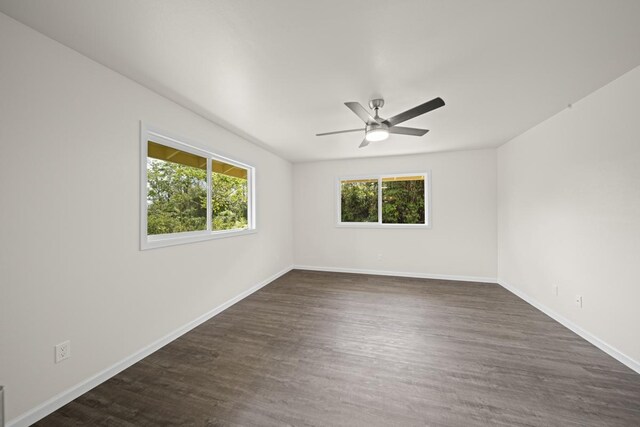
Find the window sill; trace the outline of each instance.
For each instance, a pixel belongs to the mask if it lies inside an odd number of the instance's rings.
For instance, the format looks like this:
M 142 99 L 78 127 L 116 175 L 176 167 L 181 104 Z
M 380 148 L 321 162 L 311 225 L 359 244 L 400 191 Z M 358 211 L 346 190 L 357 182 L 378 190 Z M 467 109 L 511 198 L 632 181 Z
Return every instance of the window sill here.
M 376 229 L 431 229 L 431 224 L 391 224 L 369 223 L 337 223 L 336 226 L 338 228 L 353 228 Z
M 230 230 L 211 232 L 204 231 L 200 233 L 185 233 L 188 235 L 172 235 L 156 236 L 147 236 L 145 240 L 141 241 L 140 250 L 144 250 L 157 248 L 184 244 L 204 241 L 253 234 L 257 233 L 257 229 Z

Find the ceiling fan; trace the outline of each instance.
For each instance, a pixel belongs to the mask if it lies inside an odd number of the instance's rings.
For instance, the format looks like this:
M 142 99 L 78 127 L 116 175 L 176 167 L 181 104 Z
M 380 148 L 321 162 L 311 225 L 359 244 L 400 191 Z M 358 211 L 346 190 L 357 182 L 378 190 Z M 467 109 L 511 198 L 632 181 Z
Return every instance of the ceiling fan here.
M 414 136 L 422 136 L 428 132 L 428 130 L 415 128 L 396 126 L 403 122 L 441 107 L 446 104 L 439 96 L 418 106 L 392 117 L 388 119 L 381 118 L 378 113 L 379 109 L 383 107 L 384 103 L 384 99 L 373 99 L 369 101 L 369 108 L 375 111 L 373 117 L 359 102 L 347 102 L 344 104 L 365 122 L 365 129 L 354 129 L 339 131 L 316 134 L 316 136 L 321 136 L 352 132 L 365 131 L 365 137 L 359 147 L 360 148 L 367 146 L 370 142 L 386 140 L 390 134 L 398 134 Z

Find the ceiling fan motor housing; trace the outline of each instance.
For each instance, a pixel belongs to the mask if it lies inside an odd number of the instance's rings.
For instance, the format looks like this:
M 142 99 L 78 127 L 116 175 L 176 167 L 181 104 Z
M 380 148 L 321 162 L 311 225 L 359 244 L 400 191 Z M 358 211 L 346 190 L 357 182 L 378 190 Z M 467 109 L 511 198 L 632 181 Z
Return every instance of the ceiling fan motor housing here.
M 373 99 L 369 101 L 369 106 L 370 108 L 375 110 L 376 109 L 382 108 L 384 105 L 384 99 Z
M 376 123 L 366 124 L 366 133 L 368 133 L 375 130 L 388 130 L 389 126 L 384 123 L 379 123 L 381 124 Z

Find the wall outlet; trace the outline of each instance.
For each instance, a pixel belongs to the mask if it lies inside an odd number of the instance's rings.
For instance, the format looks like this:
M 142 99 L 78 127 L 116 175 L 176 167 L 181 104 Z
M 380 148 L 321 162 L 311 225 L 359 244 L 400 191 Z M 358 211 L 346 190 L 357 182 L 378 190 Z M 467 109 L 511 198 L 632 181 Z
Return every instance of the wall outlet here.
M 65 359 L 71 357 L 71 352 L 70 341 L 65 341 L 55 346 L 55 363 L 58 363 Z
M 552 287 L 552 291 L 554 296 L 558 296 L 559 294 L 559 286 L 557 285 L 553 285 Z
M 382 260 L 383 256 L 381 253 L 378 253 L 377 255 L 377 259 L 380 260 Z
M 576 295 L 575 301 L 576 305 L 578 308 L 582 308 L 583 307 L 583 303 L 582 296 L 580 295 Z

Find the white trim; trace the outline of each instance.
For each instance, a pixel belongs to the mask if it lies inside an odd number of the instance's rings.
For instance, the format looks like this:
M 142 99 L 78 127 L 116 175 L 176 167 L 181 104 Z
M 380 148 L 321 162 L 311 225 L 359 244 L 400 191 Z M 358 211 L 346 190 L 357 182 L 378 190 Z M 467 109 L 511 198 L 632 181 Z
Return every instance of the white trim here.
M 378 214 L 378 226 L 383 224 L 383 190 L 382 186 L 381 176 L 377 176 L 378 200 L 378 208 L 377 206 Z M 342 226 L 347 225 L 351 225 L 347 223 L 346 224 L 342 222 L 341 217 L 342 219 L 341 212 L 341 193 L 338 201 L 340 204 L 340 216 L 338 224 Z M 428 222 L 425 216 L 425 226 Z M 342 185 L 340 183 L 340 193 L 342 189 Z M 425 214 L 426 216 L 426 208 L 425 210 Z M 426 198 L 425 201 L 426 203 Z
M 140 250 L 144 250 L 242 235 L 257 233 L 256 220 L 255 168 L 248 164 L 211 151 L 208 147 L 185 138 L 176 136 L 140 121 L 140 236 Z M 147 231 L 147 154 L 148 144 L 150 140 L 169 147 L 206 158 L 207 166 L 207 229 L 198 231 L 148 236 Z M 247 170 L 247 183 L 248 199 L 247 214 L 248 226 L 244 229 L 223 230 L 217 231 L 211 229 L 212 215 L 212 160 L 230 164 Z
M 223 238 L 245 235 L 256 234 L 258 230 L 254 229 L 236 229 L 232 230 L 208 231 L 204 230 L 197 232 L 190 232 L 170 234 L 149 236 L 143 247 L 144 250 L 163 247 L 192 243 Z
M 62 392 L 30 410 L 7 422 L 6 427 L 17 427 L 28 426 L 36 422 L 85 393 L 129 367 L 218 314 L 292 270 L 294 266 L 289 266 L 280 271 L 195 319 L 154 342 L 133 354 L 74 386 Z
M 287 273 L 293 269 L 304 270 L 405 277 L 491 283 L 496 283 L 547 315 L 636 372 L 640 373 L 640 362 L 636 361 L 529 296 L 503 280 L 489 277 L 449 275 L 419 273 L 331 267 L 326 267 L 299 265 L 292 265 L 278 272 L 252 287 L 183 326 L 177 329 L 128 357 L 65 391 L 55 396 L 32 409 L 7 422 L 6 427 L 19 427 L 31 425 L 127 368 L 134 364 L 238 302 Z
M 212 188 L 213 180 L 212 174 L 213 168 L 213 160 L 209 156 L 206 160 L 207 174 L 206 176 L 207 180 L 207 207 L 206 205 L 207 213 L 207 226 L 206 231 L 210 233 L 212 230 L 212 210 L 213 212 L 212 200 L 213 192 Z M 147 242 L 151 236 L 147 235 Z M 251 222 L 248 223 L 251 224 Z
M 335 226 L 342 228 L 415 228 L 432 229 L 431 206 L 431 170 L 425 172 L 405 173 L 395 173 L 375 174 L 359 175 L 341 176 L 336 178 L 335 194 L 336 210 Z M 404 176 L 423 176 L 425 181 L 424 189 L 425 203 L 424 213 L 425 215 L 425 224 L 404 224 L 382 223 L 382 179 L 385 178 L 406 177 Z M 378 184 L 378 222 L 341 222 L 341 182 L 347 180 L 366 180 L 364 179 L 377 180 Z
M 455 275 L 449 275 L 413 272 L 389 271 L 351 268 L 333 267 L 328 267 L 301 265 L 295 264 L 292 269 L 312 271 L 331 272 L 357 274 L 362 274 L 388 276 L 416 278 L 457 281 L 474 282 L 496 284 L 497 282 L 496 277 L 469 276 Z
M 359 223 L 344 223 L 340 222 L 335 225 L 335 227 L 340 228 L 359 228 L 392 229 L 431 229 L 431 226 L 424 224 L 396 224 L 382 223 L 384 224 L 376 223 L 365 222 Z
M 511 285 L 502 279 L 498 279 L 497 283 L 504 288 L 520 298 L 545 314 L 564 326 L 595 346 L 631 369 L 640 374 L 640 362 L 633 359 L 574 323 L 568 319 Z
M 252 168 L 253 166 L 242 161 L 235 160 L 227 155 L 226 153 L 218 151 L 212 152 L 211 147 L 185 137 L 177 135 L 144 122 L 141 120 L 140 122 L 142 130 L 156 137 L 160 137 L 165 142 L 171 141 L 179 145 L 174 148 L 181 149 L 185 145 L 201 153 L 204 158 L 212 154 L 215 159 L 245 168 Z

